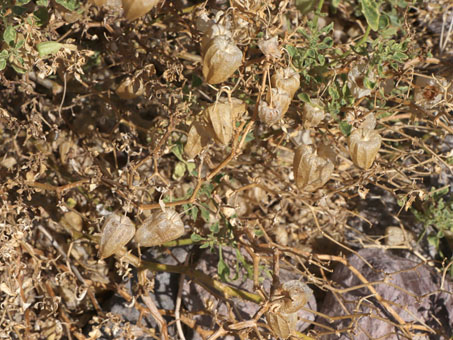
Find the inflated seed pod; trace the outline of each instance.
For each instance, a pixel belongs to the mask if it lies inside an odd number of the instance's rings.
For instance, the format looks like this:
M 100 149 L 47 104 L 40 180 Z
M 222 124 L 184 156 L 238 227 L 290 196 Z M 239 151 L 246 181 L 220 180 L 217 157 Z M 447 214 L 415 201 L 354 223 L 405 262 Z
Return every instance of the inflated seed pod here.
M 208 48 L 210 43 L 215 37 L 219 36 L 223 36 L 228 39 L 232 40 L 232 35 L 230 31 L 222 25 L 218 24 L 210 24 L 202 38 L 200 49 L 202 55 L 206 54 Z
M 348 144 L 351 158 L 354 164 L 362 169 L 366 169 L 370 168 L 380 148 L 382 139 L 378 132 L 374 130 L 364 128 L 360 128 L 353 131 L 350 135 L 348 139 Z
M 322 102 L 318 99 L 312 99 L 311 98 L 310 103 L 306 103 L 304 104 L 302 109 L 303 113 L 304 125 L 307 127 L 312 127 L 316 126 L 324 119 L 325 115 L 325 111 L 324 111 Z
M 263 100 L 261 100 L 258 106 L 258 114 L 260 121 L 268 125 L 274 124 L 275 123 L 281 119 L 283 115 L 282 114 L 281 109 L 274 107 L 269 106 L 267 102 Z
M 281 286 L 286 296 L 283 300 L 281 306 L 279 310 L 284 313 L 293 313 L 298 311 L 307 304 L 310 294 L 313 294 L 310 288 L 304 283 L 298 280 L 291 280 L 286 282 Z
M 293 98 L 300 86 L 300 75 L 295 70 L 290 67 L 282 69 L 284 68 L 276 70 L 275 74 L 271 78 L 271 82 L 273 87 L 281 89 L 289 93 L 290 98 Z
M 309 191 L 313 191 L 322 186 L 328 181 L 334 169 L 334 166 L 330 159 L 319 155 L 313 147 L 309 145 L 304 145 L 297 148 L 295 153 L 293 167 L 295 182 L 299 189 Z
M 146 14 L 153 8 L 158 4 L 159 0 L 122 0 L 123 7 L 124 11 L 124 15 L 128 21 L 132 21 Z
M 188 134 L 186 144 L 184 148 L 184 151 L 188 158 L 191 159 L 195 158 L 203 149 L 209 142 L 210 130 L 213 130 L 208 127 L 206 123 L 198 122 L 194 122 L 191 127 Z
M 204 52 L 202 56 L 202 73 L 207 83 L 214 84 L 218 84 L 228 79 L 242 64 L 242 52 L 227 35 L 218 35 L 209 41 L 204 48 Z
M 278 307 L 266 312 L 266 320 L 268 325 L 270 329 L 278 338 L 282 339 L 286 339 L 292 335 L 293 335 L 296 329 L 297 319 L 297 313 L 291 313 L 287 314 L 287 313 L 280 312 Z
M 184 224 L 176 211 L 172 209 L 165 209 L 165 211 L 161 211 L 148 217 L 138 229 L 135 235 L 135 240 L 140 246 L 147 247 L 157 246 L 176 239 L 180 237 L 184 234 Z
M 367 64 L 358 64 L 349 71 L 348 76 L 347 84 L 353 96 L 357 99 L 370 95 L 373 91 L 367 87 L 365 83 L 365 77 L 371 82 L 376 82 L 376 75 L 372 72 L 368 72 Z
M 231 101 L 223 98 L 205 109 L 203 114 L 204 118 L 208 125 L 212 129 L 215 139 L 220 143 L 224 145 L 228 144 L 232 138 L 234 131 L 234 124 L 239 115 L 246 111 L 246 104 L 239 100 L 232 97 Z
M 113 213 L 107 217 L 104 223 L 100 243 L 100 250 L 99 250 L 101 258 L 106 258 L 114 254 L 124 246 L 134 237 L 135 231 L 135 227 L 132 221 L 126 216 Z
M 272 88 L 270 89 L 272 90 L 267 93 L 266 100 L 269 104 L 269 106 L 276 108 L 278 108 L 281 112 L 282 117 L 286 112 L 287 112 L 292 99 L 290 95 L 286 90 L 279 88 Z

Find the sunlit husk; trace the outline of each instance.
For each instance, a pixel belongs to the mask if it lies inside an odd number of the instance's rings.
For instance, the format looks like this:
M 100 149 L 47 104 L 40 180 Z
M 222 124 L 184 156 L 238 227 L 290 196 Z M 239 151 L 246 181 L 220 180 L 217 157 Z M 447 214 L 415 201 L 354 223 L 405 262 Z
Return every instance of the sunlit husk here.
M 293 166 L 295 181 L 299 189 L 309 191 L 313 191 L 322 186 L 329 180 L 334 169 L 334 166 L 330 159 L 317 155 L 317 153 L 312 146 L 304 145 L 298 148 L 295 153 Z
M 191 159 L 195 158 L 203 149 L 207 145 L 209 141 L 210 135 L 213 135 L 212 129 L 209 128 L 206 123 L 198 122 L 194 122 L 191 127 L 188 134 L 187 138 L 187 142 L 184 148 L 184 151 L 188 158 Z
M 127 20 L 132 21 L 146 14 L 159 3 L 159 0 L 122 0 L 124 12 L 124 15 Z
M 310 288 L 304 283 L 298 280 L 292 280 L 290 281 L 286 281 L 282 286 L 283 291 L 286 292 L 287 296 L 288 297 L 284 298 L 281 306 L 279 311 L 286 313 L 293 313 L 298 311 L 307 304 L 309 296 L 312 292 Z
M 289 98 L 293 98 L 300 86 L 300 75 L 295 70 L 290 67 L 282 69 L 284 68 L 276 70 L 275 74 L 271 78 L 272 87 L 281 89 L 289 93 Z
M 267 93 L 266 100 L 268 102 L 269 106 L 276 108 L 280 110 L 282 117 L 288 110 L 289 106 L 291 103 L 291 99 L 290 95 L 287 91 L 280 88 L 272 88 L 270 92 Z
M 230 38 L 224 35 L 219 35 L 210 40 L 206 45 L 204 49 L 202 64 L 202 70 L 205 81 L 211 84 L 218 84 L 228 79 L 242 64 L 242 51 L 234 44 Z
M 135 235 L 135 240 L 140 246 L 147 247 L 157 246 L 162 244 L 180 238 L 184 233 L 184 225 L 180 217 L 176 211 L 171 209 L 166 209 L 165 211 L 161 211 L 148 217 L 138 229 Z
M 114 254 L 127 244 L 134 236 L 135 232 L 135 227 L 132 221 L 126 216 L 121 216 L 117 214 L 113 213 L 106 218 L 103 228 L 100 243 L 100 258 L 106 258 Z
M 348 142 L 350 154 L 352 160 L 355 165 L 363 169 L 369 169 L 373 163 L 380 148 L 382 139 L 378 132 L 374 130 L 364 128 L 360 128 L 353 131 L 348 138 Z
M 274 107 L 269 106 L 267 102 L 263 100 L 261 100 L 258 107 L 258 114 L 260 121 L 261 121 L 266 124 L 269 125 L 273 124 L 277 122 L 281 119 L 283 115 L 282 114 L 281 109 Z
M 311 99 L 310 103 L 305 103 L 302 110 L 303 112 L 304 125 L 307 127 L 313 127 L 319 125 L 319 124 L 325 117 L 325 113 L 320 100 L 316 99 Z
M 233 98 L 231 100 L 227 99 L 221 99 L 217 102 L 211 105 L 205 109 L 203 115 L 209 127 L 211 127 L 214 134 L 214 138 L 221 144 L 226 145 L 231 141 L 234 133 L 234 124 L 240 114 L 246 111 L 246 104 L 237 99 Z
M 270 329 L 278 338 L 282 339 L 286 339 L 295 333 L 297 321 L 297 313 L 291 313 L 287 314 L 279 311 L 278 310 L 274 311 L 269 310 L 266 314 L 266 320 Z

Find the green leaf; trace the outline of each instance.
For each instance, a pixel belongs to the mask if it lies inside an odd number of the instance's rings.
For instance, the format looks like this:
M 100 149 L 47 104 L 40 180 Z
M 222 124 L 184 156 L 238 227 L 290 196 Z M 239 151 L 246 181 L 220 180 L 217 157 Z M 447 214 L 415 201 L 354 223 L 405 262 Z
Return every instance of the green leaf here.
M 45 41 L 47 42 L 42 42 L 37 44 L 37 46 L 36 46 L 40 56 L 44 57 L 50 54 L 54 54 L 58 52 L 64 45 L 64 44 L 52 41 Z
M 16 5 L 24 5 L 28 4 L 31 0 L 16 0 Z
M 42 6 L 47 7 L 48 5 L 48 0 L 37 0 L 36 4 L 39 6 Z
M 73 11 L 77 10 L 79 6 L 79 2 L 76 0 L 55 0 L 55 2 L 61 5 L 67 9 L 71 11 Z
M 218 233 L 220 229 L 219 224 L 217 221 L 216 223 L 212 224 L 209 228 L 210 230 L 213 234 L 217 234 Z
M 345 121 L 341 121 L 339 125 L 340 130 L 345 136 L 349 136 L 351 132 L 352 128 L 352 126 Z
M 202 219 L 206 222 L 210 221 L 209 220 L 210 214 L 209 210 L 202 206 L 201 208 L 200 206 L 201 215 Z
M 192 241 L 197 243 L 202 241 L 206 239 L 201 236 L 195 233 L 192 233 L 190 238 L 191 238 Z
M 326 26 L 321 29 L 321 33 L 327 34 L 331 31 L 332 31 L 334 26 L 334 22 L 333 21 L 328 25 Z
M 331 3 L 333 7 L 337 8 L 340 2 L 340 0 L 332 0 Z
M 295 5 L 298 10 L 304 15 L 309 13 L 313 9 L 315 2 L 315 0 L 295 0 Z
M 362 6 L 362 12 L 364 15 L 369 26 L 376 32 L 379 28 L 379 24 L 380 16 L 379 5 L 376 1 L 372 0 L 360 0 L 360 2 Z
M 293 46 L 289 45 L 286 45 L 286 49 L 291 57 L 294 57 L 297 53 L 297 48 Z
M 183 156 L 182 158 L 183 152 L 183 147 L 182 143 L 177 143 L 171 150 L 171 151 L 180 161 L 184 161 Z
M 37 25 L 42 26 L 46 25 L 48 23 L 49 19 L 49 15 L 47 9 L 48 8 L 42 7 L 39 8 L 34 12 L 34 16 L 36 20 Z
M 9 46 L 13 46 L 13 44 L 16 38 L 16 31 L 14 27 L 10 25 L 8 26 L 7 26 L 3 34 L 3 39 Z
M 5 69 L 6 67 L 7 62 L 6 61 L 5 59 L 0 59 L 0 71 Z
M 184 175 L 186 171 L 186 166 L 184 162 L 178 162 L 177 164 L 176 162 L 175 168 L 173 174 L 173 179 L 177 180 L 181 179 Z
M 328 91 L 331 97 L 334 101 L 339 99 L 340 98 L 340 94 L 339 94 L 337 89 L 335 85 L 333 85 L 328 88 Z
M 26 40 L 22 39 L 18 41 L 15 47 L 17 49 L 19 49 L 24 45 L 25 41 Z
M 305 93 L 300 93 L 297 95 L 298 99 L 299 99 L 304 102 L 306 103 L 310 103 L 310 99 L 308 95 Z

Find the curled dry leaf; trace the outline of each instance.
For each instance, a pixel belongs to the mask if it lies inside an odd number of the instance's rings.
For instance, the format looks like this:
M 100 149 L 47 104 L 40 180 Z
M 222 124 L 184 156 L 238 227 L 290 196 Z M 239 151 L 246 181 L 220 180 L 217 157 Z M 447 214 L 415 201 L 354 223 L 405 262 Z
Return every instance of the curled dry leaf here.
M 172 209 L 166 209 L 165 211 L 161 211 L 148 217 L 138 229 L 135 236 L 135 240 L 140 246 L 147 247 L 157 246 L 176 239 L 180 237 L 184 234 L 184 225 L 178 213 Z
M 115 91 L 118 96 L 122 99 L 132 99 L 140 96 L 144 94 L 145 90 L 145 87 L 143 82 L 142 79 L 134 79 L 127 77 L 129 78 L 124 79 Z
M 382 139 L 378 132 L 374 130 L 364 128 L 360 128 L 353 131 L 348 138 L 348 142 L 350 154 L 352 160 L 355 165 L 363 169 L 367 169 L 370 168 L 380 148 Z
M 310 145 L 305 145 L 298 147 L 295 153 L 293 167 L 296 184 L 300 190 L 313 191 L 322 186 L 329 180 L 334 169 L 334 166 L 331 160 L 316 153 L 318 152 Z
M 127 20 L 132 21 L 146 14 L 153 8 L 158 4 L 159 0 L 122 0 L 124 12 L 124 16 L 125 16 Z
M 310 103 L 305 103 L 302 109 L 303 113 L 304 125 L 307 127 L 313 127 L 318 125 L 325 117 L 325 111 L 324 111 L 322 102 L 318 99 L 312 99 L 311 98 Z
M 242 52 L 227 35 L 217 35 L 207 43 L 204 49 L 202 64 L 202 73 L 207 83 L 214 84 L 218 84 L 228 79 L 242 64 Z
M 288 68 L 284 68 L 278 69 L 275 73 L 271 78 L 271 82 L 273 87 L 278 88 L 287 92 L 290 98 L 292 99 L 300 86 L 300 75 L 295 70 L 290 67 L 286 67 Z
M 238 116 L 246 111 L 246 104 L 240 100 L 235 98 L 231 98 L 231 101 L 223 98 L 205 109 L 203 115 L 206 122 L 212 130 L 215 139 L 220 143 L 224 145 L 227 145 L 233 137 L 235 120 L 237 120 Z
M 117 214 L 113 213 L 107 217 L 104 223 L 100 244 L 100 258 L 106 258 L 114 254 L 124 246 L 134 237 L 135 231 L 135 227 L 132 221 L 126 216 L 121 216 Z

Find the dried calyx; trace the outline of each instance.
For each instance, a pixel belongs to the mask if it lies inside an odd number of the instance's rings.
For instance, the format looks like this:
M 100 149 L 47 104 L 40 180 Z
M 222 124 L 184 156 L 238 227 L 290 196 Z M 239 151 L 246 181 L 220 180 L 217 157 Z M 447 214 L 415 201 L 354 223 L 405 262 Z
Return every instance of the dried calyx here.
M 148 217 L 138 229 L 135 235 L 135 240 L 140 246 L 147 247 L 157 246 L 176 239 L 180 237 L 184 234 L 184 225 L 179 215 L 175 210 L 166 208 L 164 211 L 160 211 Z
M 318 99 L 311 99 L 309 103 L 305 103 L 302 110 L 303 112 L 304 127 L 314 127 L 316 126 L 324 119 L 325 115 L 325 111 L 324 111 L 322 102 Z
M 135 231 L 135 227 L 132 221 L 126 216 L 122 216 L 115 213 L 113 213 L 107 217 L 104 223 L 100 243 L 100 258 L 106 258 L 118 252 L 122 248 L 134 237 Z
M 334 165 L 331 159 L 327 156 L 328 152 L 319 153 L 312 145 L 302 145 L 296 149 L 293 166 L 294 175 L 296 184 L 300 190 L 313 191 L 324 185 L 329 180 L 334 169 Z
M 202 40 L 201 48 L 202 60 L 202 72 L 205 79 L 209 84 L 218 84 L 228 79 L 242 64 L 242 52 L 233 41 L 231 32 L 220 24 L 213 24 L 206 32 Z
M 160 0 L 122 0 L 123 7 L 124 11 L 124 15 L 127 20 L 132 21 L 146 14 L 159 3 Z
M 298 73 L 289 67 L 284 69 L 278 69 L 271 79 L 272 88 L 271 88 L 266 97 L 266 101 L 260 101 L 258 108 L 258 115 L 261 121 L 269 125 L 275 123 L 281 119 L 288 110 L 294 95 L 297 91 L 300 85 L 300 77 Z
M 372 129 L 366 128 L 358 128 L 351 133 L 348 139 L 348 144 L 351 158 L 354 164 L 362 169 L 366 169 L 370 168 L 375 159 L 380 148 L 382 139 L 378 132 Z
M 309 296 L 313 294 L 312 290 L 304 283 L 297 280 L 292 280 L 284 283 L 280 290 L 280 296 L 274 296 L 274 301 L 273 305 L 266 314 L 266 320 L 270 329 L 275 335 L 281 339 L 286 339 L 295 333 L 297 321 L 297 312 L 307 305 L 309 298 Z
M 232 139 L 234 132 L 235 123 L 242 114 L 246 112 L 246 104 L 240 100 L 235 98 L 220 98 L 217 102 L 204 109 L 201 115 L 201 121 L 194 122 L 191 127 L 187 138 L 187 142 L 184 150 L 187 156 L 191 159 L 197 156 L 208 143 L 212 139 L 223 145 L 227 145 Z

